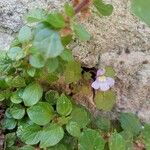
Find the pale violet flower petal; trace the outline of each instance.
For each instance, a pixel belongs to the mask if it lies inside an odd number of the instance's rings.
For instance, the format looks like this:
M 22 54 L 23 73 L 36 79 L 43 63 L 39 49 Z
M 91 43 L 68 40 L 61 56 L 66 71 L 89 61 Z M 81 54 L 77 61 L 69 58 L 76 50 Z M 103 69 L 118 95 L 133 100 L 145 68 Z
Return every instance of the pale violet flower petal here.
M 100 84 L 97 80 L 93 82 L 91 86 L 95 89 L 96 89 L 96 90 L 100 88 Z
M 110 87 L 108 83 L 106 82 L 100 82 L 99 84 L 101 92 L 102 91 L 106 91 L 110 89 Z
M 97 72 L 97 77 L 103 75 L 104 75 L 105 71 L 105 69 L 99 69 Z
M 109 85 L 110 87 L 114 86 L 115 82 L 116 81 L 112 78 L 108 77 L 107 76 L 106 81 Z

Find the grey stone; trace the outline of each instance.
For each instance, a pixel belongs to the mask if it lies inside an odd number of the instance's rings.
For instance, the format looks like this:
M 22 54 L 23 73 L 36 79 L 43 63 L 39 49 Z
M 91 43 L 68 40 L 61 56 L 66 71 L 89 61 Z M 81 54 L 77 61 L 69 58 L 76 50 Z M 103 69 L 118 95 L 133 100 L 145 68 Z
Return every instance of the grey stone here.
M 150 28 L 133 15 L 130 10 L 130 0 L 106 0 L 114 5 L 114 13 L 109 17 L 100 17 L 93 15 L 87 20 L 82 20 L 82 23 L 84 23 L 87 30 L 91 33 L 92 37 L 91 41 L 82 43 L 78 41 L 74 43 L 70 46 L 76 59 L 80 61 L 83 65 L 89 68 L 94 67 L 100 68 L 109 65 L 113 66 L 116 70 L 117 74 L 115 89 L 118 95 L 117 104 L 116 102 L 115 112 L 119 112 L 121 111 L 128 112 L 132 112 L 138 115 L 142 120 L 146 122 L 150 122 L 150 56 Z M 0 3 L 0 49 L 6 50 L 9 46 L 10 42 L 13 37 L 14 33 L 17 32 L 24 22 L 23 20 L 23 16 L 27 11 L 36 7 L 40 7 L 51 10 L 61 9 L 64 1 L 58 0 L 7 0 L 1 0 Z
M 10 35 L 6 33 L 0 33 L 0 50 L 8 50 L 12 40 L 13 40 L 13 37 Z
M 114 7 L 114 11 L 112 15 L 113 16 L 100 18 L 96 16 L 92 17 L 87 21 L 83 21 L 85 25 L 90 32 L 93 36 L 90 42 L 84 43 L 74 43 L 73 51 L 75 56 L 79 60 L 88 67 L 92 67 L 97 66 L 97 68 L 102 68 L 106 66 L 113 66 L 117 73 L 117 77 L 116 82 L 115 89 L 117 93 L 117 101 L 116 106 L 111 114 L 112 117 L 119 114 L 116 112 L 132 112 L 136 114 L 140 117 L 142 121 L 146 122 L 150 122 L 150 75 L 150 28 L 133 15 L 130 10 L 130 1 L 126 0 L 113 0 L 109 2 L 111 2 Z

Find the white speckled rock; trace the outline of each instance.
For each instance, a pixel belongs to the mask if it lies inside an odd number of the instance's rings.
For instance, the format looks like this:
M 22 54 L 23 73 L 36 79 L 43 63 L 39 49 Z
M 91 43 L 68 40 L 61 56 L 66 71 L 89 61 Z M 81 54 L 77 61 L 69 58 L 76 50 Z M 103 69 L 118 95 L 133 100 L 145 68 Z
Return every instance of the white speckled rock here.
M 115 110 L 119 112 L 121 111 L 130 112 L 136 113 L 143 121 L 150 122 L 150 56 L 150 28 L 133 16 L 130 11 L 130 0 L 106 0 L 114 5 L 114 11 L 112 16 L 108 17 L 99 18 L 98 16 L 94 15 L 86 21 L 84 22 L 86 27 L 92 35 L 91 41 L 83 43 L 77 42 L 71 45 L 74 54 L 76 58 L 84 65 L 88 67 L 102 67 L 106 65 L 112 65 L 116 70 L 118 75 L 115 88 L 118 94 L 118 98 Z M 64 1 L 60 0 L 1 0 L 0 3 L 0 49 L 4 50 L 8 49 L 13 34 L 22 26 L 23 22 L 22 18 L 24 13 L 29 9 L 36 7 L 49 8 L 56 8 L 60 9 Z
M 126 54 L 127 53 L 116 54 L 112 52 L 110 53 L 108 52 L 101 55 L 100 66 L 102 67 L 106 65 L 110 65 L 114 67 L 117 73 L 116 85 L 115 88 L 117 92 L 118 96 L 118 98 L 116 108 L 117 111 L 132 112 L 138 115 L 143 121 L 150 122 L 149 109 L 150 111 L 150 65 L 148 62 L 150 59 L 150 55 L 147 54 L 143 52 L 133 52 Z
M 2 40 L 0 43 L 0 50 L 6 50 L 8 49 L 11 42 L 11 41 L 7 39 L 13 39 L 13 38 L 15 34 L 21 27 L 24 23 L 24 21 L 23 17 L 26 12 L 34 8 L 41 8 L 53 10 L 54 9 L 60 9 L 63 4 L 63 2 L 60 3 L 60 0 L 0 0 L 0 39 L 5 39 L 6 37 L 6 40 Z M 9 34 L 6 34 L 7 33 Z

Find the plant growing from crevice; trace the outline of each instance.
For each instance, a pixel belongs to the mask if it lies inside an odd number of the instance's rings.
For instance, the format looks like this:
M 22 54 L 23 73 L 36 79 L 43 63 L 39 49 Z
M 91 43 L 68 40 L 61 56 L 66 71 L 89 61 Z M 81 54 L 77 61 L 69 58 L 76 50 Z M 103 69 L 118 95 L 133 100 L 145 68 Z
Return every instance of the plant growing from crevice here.
M 124 113 L 120 115 L 119 124 L 117 124 L 117 129 L 115 123 L 109 119 L 100 117 L 95 118 L 82 106 L 76 104 L 74 98 L 78 101 L 80 101 L 81 95 L 77 96 L 77 94 L 87 95 L 92 92 L 93 92 L 91 86 L 96 90 L 94 100 L 91 104 L 96 105 L 99 110 L 110 111 L 115 103 L 115 93 L 111 90 L 109 90 L 114 83 L 114 78 L 116 74 L 113 68 L 109 66 L 103 68 L 103 73 L 99 73 L 100 69 L 96 77 L 96 84 L 92 83 L 92 73 L 83 68 L 80 63 L 75 60 L 69 47 L 69 44 L 77 38 L 82 41 L 89 41 L 92 36 L 88 33 L 83 25 L 79 23 L 80 19 L 80 16 L 88 16 L 90 13 L 90 7 L 94 5 L 96 13 L 100 15 L 107 16 L 111 14 L 113 9 L 112 5 L 103 3 L 103 0 L 82 0 L 73 0 L 72 4 L 65 3 L 64 11 L 56 12 L 49 12 L 48 10 L 38 9 L 32 10 L 26 17 L 28 23 L 21 28 L 16 38 L 12 43 L 8 52 L 1 52 L 0 59 L 0 100 L 3 104 L 5 108 L 5 113 L 1 123 L 3 131 L 6 134 L 5 139 L 4 149 L 9 150 L 26 150 L 42 149 L 47 150 L 77 150 L 98 150 L 108 148 L 111 150 L 119 150 L 132 149 L 133 145 L 133 142 L 139 139 L 144 139 L 146 147 L 149 147 L 149 135 L 146 133 L 150 130 L 149 125 L 145 125 L 144 129 L 138 118 L 134 115 L 129 113 Z

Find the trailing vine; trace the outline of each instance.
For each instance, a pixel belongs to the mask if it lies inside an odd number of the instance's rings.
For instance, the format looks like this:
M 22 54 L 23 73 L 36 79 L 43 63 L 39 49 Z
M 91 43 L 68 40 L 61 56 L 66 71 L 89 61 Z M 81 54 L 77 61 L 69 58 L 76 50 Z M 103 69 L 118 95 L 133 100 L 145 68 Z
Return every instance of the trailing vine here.
M 150 149 L 150 125 L 142 123 L 134 114 L 128 113 L 121 113 L 117 121 L 112 120 L 101 116 L 94 116 L 84 107 L 75 103 L 83 100 L 85 96 L 92 99 L 89 103 L 96 108 L 105 111 L 110 111 L 113 107 L 116 101 L 116 95 L 112 88 L 115 84 L 116 71 L 110 66 L 98 69 L 94 73 L 87 70 L 78 62 L 74 58 L 68 46 L 77 38 L 82 41 L 89 41 L 91 36 L 83 25 L 79 23 L 81 15 L 91 14 L 90 8 L 94 6 L 96 13 L 103 16 L 110 16 L 113 10 L 113 6 L 109 4 L 105 4 L 102 0 L 73 0 L 71 4 L 66 3 L 64 6 L 64 11 L 58 12 L 49 12 L 48 10 L 38 9 L 33 10 L 26 15 L 27 24 L 21 28 L 16 38 L 12 43 L 10 49 L 6 52 L 1 52 L 0 59 L 0 106 L 4 113 L 1 117 L 1 124 L 2 132 L 5 136 L 5 141 L 2 149 L 11 150 L 37 150 L 41 149 L 48 150 L 101 150 L 105 149 L 116 150 L 132 150 L 140 144 L 141 148 L 145 148 Z M 144 12 L 138 16 L 147 20 L 145 16 L 145 5 L 139 5 L 140 0 L 137 0 L 132 6 L 136 15 L 140 13 L 136 6 L 141 7 Z M 93 89 L 95 92 L 94 101 L 93 101 Z

